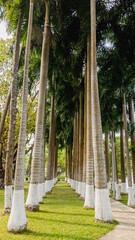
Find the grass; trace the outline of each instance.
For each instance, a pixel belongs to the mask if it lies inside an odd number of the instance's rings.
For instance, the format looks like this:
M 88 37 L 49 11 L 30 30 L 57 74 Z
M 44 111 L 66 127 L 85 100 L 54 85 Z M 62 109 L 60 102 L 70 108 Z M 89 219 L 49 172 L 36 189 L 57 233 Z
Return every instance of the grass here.
M 4 204 L 4 191 L 0 191 L 0 240 L 33 240 L 58 240 L 56 239 L 63 240 L 94 240 L 99 239 L 110 231 L 114 229 L 117 223 L 115 222 L 108 224 L 103 223 L 95 222 L 94 217 L 94 210 L 87 210 L 83 209 L 84 202 L 78 199 L 77 194 L 69 187 L 67 183 L 59 181 L 53 190 L 52 194 L 48 194 L 44 200 L 44 204 L 40 204 L 40 210 L 34 213 L 30 212 L 26 212 L 28 223 L 27 231 L 20 234 L 7 233 L 7 224 L 9 216 L 2 216 L 3 212 Z M 25 187 L 25 199 L 26 199 L 28 188 L 28 183 Z

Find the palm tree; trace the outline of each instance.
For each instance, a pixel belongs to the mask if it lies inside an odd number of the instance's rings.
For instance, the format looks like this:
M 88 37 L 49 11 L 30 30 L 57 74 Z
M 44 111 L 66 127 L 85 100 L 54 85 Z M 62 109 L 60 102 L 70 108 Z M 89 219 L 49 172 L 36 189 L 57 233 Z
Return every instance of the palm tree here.
M 134 109 L 134 104 L 133 99 L 130 99 L 129 102 L 129 116 L 131 123 L 134 123 L 135 122 L 135 118 L 134 113 L 135 112 Z M 135 193 L 135 150 L 133 147 L 132 149 L 132 159 L 133 173 L 134 190 Z M 134 130 L 131 134 L 131 142 L 132 146 L 135 146 L 135 132 Z
M 84 87 L 84 138 L 83 153 L 83 174 L 82 185 L 82 189 L 80 198 L 83 199 L 85 198 L 86 188 L 86 152 L 87 148 L 86 144 L 87 140 L 87 64 L 85 61 L 85 72 Z
M 12 166 L 13 160 L 15 133 L 16 114 L 16 110 L 17 94 L 17 79 L 19 60 L 19 49 L 21 32 L 22 18 L 21 14 L 18 20 L 18 24 L 16 38 L 14 56 L 13 77 L 13 78 L 11 90 L 10 110 L 10 116 L 9 131 L 8 135 L 7 152 L 6 156 L 5 175 L 5 203 L 4 212 L 6 213 L 10 213 L 11 209 L 12 201 Z
M 103 143 L 102 136 L 102 132 L 101 117 L 99 100 L 98 85 L 97 74 L 96 53 L 96 7 L 95 5 L 96 1 L 92 0 L 91 2 L 90 0 L 91 6 L 91 58 L 91 81 L 92 97 L 91 95 L 92 101 L 92 126 L 93 148 L 94 156 L 95 178 L 95 218 L 96 220 L 105 222 L 112 221 L 112 212 L 109 197 L 107 186 L 106 174 L 105 161 Z
M 87 142 L 86 161 L 86 193 L 84 207 L 87 208 L 94 209 L 95 205 L 94 188 L 94 184 L 93 167 L 94 163 L 93 154 L 92 133 L 92 121 L 91 116 L 92 118 L 91 111 L 91 64 L 90 66 L 91 61 L 90 56 L 91 58 L 91 53 L 90 49 L 91 43 L 91 39 L 89 35 L 87 42 Z
M 27 225 L 27 220 L 25 212 L 24 203 L 24 171 L 25 153 L 26 135 L 26 131 L 27 111 L 27 105 L 28 85 L 28 77 L 30 50 L 31 37 L 32 29 L 33 15 L 34 1 L 30 0 L 29 19 L 27 37 L 26 49 L 25 56 L 24 75 L 23 80 L 23 88 L 22 111 L 19 136 L 18 146 L 17 157 L 16 166 L 15 179 L 14 190 L 13 199 L 10 217 L 8 222 L 8 226 L 7 227 L 8 231 L 18 232 L 23 231 L 26 229 Z
M 33 153 L 32 165 L 31 178 L 28 195 L 26 203 L 26 208 L 31 211 L 35 211 L 39 209 L 39 203 L 38 188 L 40 180 L 41 163 L 42 145 L 43 124 L 44 122 L 44 107 L 46 91 L 46 87 L 48 72 L 49 53 L 50 43 L 50 23 L 49 19 L 50 13 L 50 1 L 45 1 L 46 9 L 45 21 L 44 30 L 44 34 L 42 48 L 41 66 L 40 71 L 40 87 L 39 94 L 38 107 L 36 123 L 35 138 Z
M 120 145 L 121 159 L 121 193 L 122 193 L 126 194 L 127 192 L 126 178 L 125 173 L 125 163 L 124 148 L 124 139 L 123 132 L 123 128 L 121 128 L 120 131 Z
M 80 95 L 80 102 L 79 113 L 80 117 L 79 124 L 79 177 L 78 190 L 78 194 L 81 194 L 82 184 L 83 168 L 83 94 L 81 90 Z
M 53 175 L 54 171 L 55 153 L 54 155 L 55 150 L 55 146 L 56 130 L 56 120 L 55 103 L 55 96 L 54 91 L 51 97 L 51 111 L 50 124 L 49 141 L 48 159 L 47 164 L 47 175 L 45 185 L 46 193 L 51 193 L 52 189 L 54 185 L 54 181 L 53 180 L 54 176 Z M 55 77 L 53 73 L 52 82 L 53 88 L 55 85 Z
M 132 182 L 131 169 L 130 162 L 129 153 L 128 138 L 127 122 L 126 109 L 126 101 L 125 94 L 123 94 L 123 118 L 124 122 L 125 138 L 125 142 L 126 158 L 127 167 L 128 183 L 128 206 L 134 207 L 135 205 L 134 190 L 132 187 Z
M 115 176 L 116 180 L 116 200 L 121 200 L 120 188 L 119 184 L 118 171 L 117 155 L 117 148 L 115 143 L 115 170 L 116 178 Z
M 108 189 L 110 190 L 111 189 L 110 178 L 110 163 L 109 159 L 110 161 L 109 156 L 110 152 L 109 145 L 109 134 L 107 131 L 105 134 L 105 153 L 106 167 L 107 181 Z

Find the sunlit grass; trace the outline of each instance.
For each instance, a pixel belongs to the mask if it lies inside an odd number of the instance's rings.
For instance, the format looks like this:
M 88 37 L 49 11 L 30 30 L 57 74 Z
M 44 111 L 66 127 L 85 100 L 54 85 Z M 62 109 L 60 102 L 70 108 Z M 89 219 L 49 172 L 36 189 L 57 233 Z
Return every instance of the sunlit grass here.
M 57 184 L 53 190 L 52 194 L 48 194 L 44 200 L 44 204 L 41 204 L 39 212 L 31 213 L 33 212 L 26 212 L 28 221 L 28 226 L 26 231 L 20 234 L 13 234 L 7 232 L 7 224 L 9 216 L 2 216 L 3 212 L 4 204 L 4 191 L 0 191 L 0 240 L 8 240 L 6 239 L 12 240 L 14 239 L 19 240 L 23 239 L 29 240 L 33 239 L 34 240 L 44 240 L 42 239 L 51 240 L 55 239 L 68 240 L 92 240 L 99 239 L 110 231 L 114 229 L 117 223 L 115 222 L 111 224 L 107 224 L 95 222 L 94 217 L 94 210 L 87 210 L 83 209 L 84 202 L 78 199 L 77 194 L 69 187 L 67 183 L 61 181 L 57 183 Z M 26 184 L 25 189 L 25 200 L 27 194 L 28 188 L 28 184 Z

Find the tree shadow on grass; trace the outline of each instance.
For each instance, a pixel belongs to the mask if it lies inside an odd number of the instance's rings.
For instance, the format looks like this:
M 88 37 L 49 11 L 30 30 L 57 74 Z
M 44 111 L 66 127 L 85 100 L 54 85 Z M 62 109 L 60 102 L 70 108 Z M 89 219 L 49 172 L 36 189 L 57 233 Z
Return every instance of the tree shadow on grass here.
M 28 235 L 36 238 L 37 237 L 45 237 L 43 238 L 48 237 L 50 237 L 50 239 L 57 239 L 61 240 L 59 239 L 63 240 L 65 237 L 65 239 L 76 240 L 95 240 L 92 238 L 80 237 L 73 235 L 57 234 L 49 233 L 45 233 L 37 232 L 27 229 L 29 230 L 27 230 L 24 232 L 20 234 L 25 236 Z M 32 239 L 34 239 L 33 237 Z
M 47 211 L 41 210 L 39 210 L 39 212 L 49 214 L 54 214 L 58 215 L 56 214 L 61 215 L 75 216 L 82 216 L 89 217 L 93 217 L 93 213 L 89 213 L 91 212 L 89 210 L 88 214 L 84 214 L 72 213 L 56 212 L 50 211 L 45 210 Z M 93 211 L 95 210 L 90 210 Z
M 30 216 L 28 217 L 36 220 L 48 222 L 52 222 L 58 224 L 66 224 L 75 226 L 86 227 L 90 227 L 99 228 L 103 229 L 104 227 L 108 229 L 110 228 L 110 224 L 109 224 L 105 226 L 104 225 L 103 223 L 102 225 L 99 223 L 94 223 L 96 224 L 90 223 L 86 224 L 84 223 L 74 222 L 76 221 L 71 222 L 63 220 L 59 220 L 44 218 L 38 217 L 40 218 L 36 217 Z

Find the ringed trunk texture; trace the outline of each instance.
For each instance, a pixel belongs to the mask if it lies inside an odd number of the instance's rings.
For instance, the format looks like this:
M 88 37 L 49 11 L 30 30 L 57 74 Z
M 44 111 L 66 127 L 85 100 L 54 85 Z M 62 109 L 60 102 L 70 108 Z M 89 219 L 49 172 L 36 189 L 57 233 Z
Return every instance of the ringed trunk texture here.
M 109 151 L 110 153 L 109 144 L 109 135 L 107 131 L 105 134 L 105 153 L 106 167 L 107 182 L 108 184 L 110 181 L 110 162 L 109 155 L 110 157 Z
M 91 64 L 91 87 L 92 91 L 91 95 L 92 99 L 92 126 L 93 148 L 94 156 L 95 178 L 95 219 L 98 221 L 107 222 L 112 221 L 112 212 L 109 197 L 107 186 L 106 172 L 105 161 L 103 144 L 102 133 L 101 117 L 100 108 L 99 98 L 98 87 L 97 71 L 96 54 L 96 1 L 94 0 L 90 1 L 91 11 Z
M 127 122 L 126 109 L 126 101 L 125 94 L 123 94 L 123 117 L 124 123 L 125 137 L 125 141 L 126 157 L 127 167 L 128 183 L 128 206 L 132 206 L 131 207 L 135 206 L 134 191 L 134 189 L 132 187 L 132 178 L 131 171 L 130 160 L 129 153 L 128 138 Z
M 10 213 L 11 209 L 12 201 L 12 177 L 13 179 L 12 173 L 13 173 L 12 169 L 14 150 L 15 132 L 16 119 L 16 115 L 17 109 L 16 110 L 17 96 L 17 79 L 19 60 L 19 49 L 21 32 L 22 18 L 22 16 L 20 16 L 18 22 L 18 23 L 15 46 L 14 57 L 13 76 L 12 84 L 11 89 L 10 111 L 10 119 L 8 136 L 7 149 L 6 159 L 5 170 L 5 203 L 4 212 L 6 213 Z
M 82 185 L 83 169 L 83 94 L 81 90 L 80 95 L 80 102 L 79 113 L 80 117 L 79 126 L 79 178 L 78 193 L 81 194 Z
M 135 132 L 134 130 L 131 135 L 131 145 L 134 146 L 132 149 L 132 159 L 133 173 L 133 180 L 135 185 Z M 134 103 L 132 99 L 130 99 L 129 102 L 129 116 L 131 123 L 134 123 L 135 121 L 135 116 Z
M 9 219 L 7 229 L 8 227 L 8 231 L 17 232 L 23 231 L 26 229 L 27 225 L 27 220 L 25 212 L 24 203 L 24 171 L 25 153 L 26 135 L 26 131 L 27 111 L 27 105 L 28 85 L 28 81 L 29 63 L 30 53 L 31 35 L 32 31 L 33 13 L 34 2 L 31 0 L 30 3 L 29 15 L 29 19 L 27 35 L 27 39 L 25 57 L 24 73 L 23 82 L 22 112 L 21 119 L 19 136 L 18 147 L 17 155 L 16 168 L 15 177 L 14 192 L 12 205 L 10 217 Z
M 84 137 L 83 152 L 83 178 L 81 197 L 83 199 L 85 198 L 86 188 L 86 157 L 87 145 L 86 147 L 87 139 L 87 63 L 85 63 L 85 72 L 84 87 Z
M 125 169 L 125 163 L 124 148 L 124 139 L 123 132 L 123 128 L 121 128 L 120 131 L 120 145 L 121 159 L 121 193 L 125 193 L 123 194 L 127 193 L 127 186 L 126 182 Z
M 31 181 L 30 183 L 28 195 L 26 203 L 26 208 L 31 211 L 35 211 L 39 209 L 38 190 L 38 185 L 40 181 L 41 162 L 42 144 L 43 127 L 44 121 L 44 107 L 46 91 L 46 86 L 48 74 L 49 51 L 50 45 L 50 26 L 49 22 L 50 8 L 50 4 L 48 0 L 45 4 L 46 6 L 46 13 L 45 17 L 44 34 L 42 48 L 41 66 L 40 69 L 40 87 L 39 94 L 38 107 L 36 123 L 35 138 L 33 153 L 32 165 L 31 176 Z
M 95 205 L 94 186 L 94 178 L 93 173 L 94 169 L 93 168 L 94 164 L 93 151 L 92 132 L 92 121 L 91 102 L 91 49 L 90 51 L 91 43 L 91 39 L 89 35 L 87 42 L 87 140 L 86 145 L 87 143 L 86 160 L 86 193 L 84 207 L 87 208 L 94 209 Z

